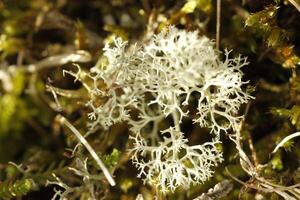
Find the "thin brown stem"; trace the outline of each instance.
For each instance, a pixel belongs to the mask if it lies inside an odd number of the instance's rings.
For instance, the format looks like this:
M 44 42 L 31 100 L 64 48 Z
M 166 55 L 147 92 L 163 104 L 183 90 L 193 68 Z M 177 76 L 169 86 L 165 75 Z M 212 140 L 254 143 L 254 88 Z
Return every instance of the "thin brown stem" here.
M 220 49 L 220 36 L 221 20 L 221 0 L 217 0 L 217 7 L 216 11 L 217 9 L 216 18 L 216 46 L 219 51 Z
M 251 135 L 249 135 L 248 138 L 249 147 L 251 151 L 251 155 L 255 166 L 257 168 L 259 164 L 256 151 L 255 150 L 253 142 Z

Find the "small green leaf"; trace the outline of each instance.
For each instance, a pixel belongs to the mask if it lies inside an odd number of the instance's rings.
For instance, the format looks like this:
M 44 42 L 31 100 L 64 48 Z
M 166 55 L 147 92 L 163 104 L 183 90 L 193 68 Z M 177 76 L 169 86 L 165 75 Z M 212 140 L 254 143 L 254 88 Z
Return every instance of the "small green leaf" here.
M 272 166 L 273 169 L 277 171 L 279 171 L 283 169 L 283 165 L 281 153 L 279 152 L 277 152 L 271 160 L 270 162 Z
M 210 14 L 212 10 L 212 4 L 211 0 L 188 0 L 181 9 L 182 12 L 186 14 L 193 13 L 196 9 L 196 8 L 205 13 L 206 14 Z
M 187 14 L 189 13 L 193 13 L 196 8 L 197 8 L 198 2 L 197 0 L 189 0 L 188 2 L 184 4 L 184 5 L 181 9 L 181 11 Z
M 104 158 L 104 162 L 106 165 L 106 166 L 110 168 L 111 167 L 115 167 L 117 164 L 120 158 L 120 151 L 114 148 L 111 154 L 109 155 L 105 155 Z

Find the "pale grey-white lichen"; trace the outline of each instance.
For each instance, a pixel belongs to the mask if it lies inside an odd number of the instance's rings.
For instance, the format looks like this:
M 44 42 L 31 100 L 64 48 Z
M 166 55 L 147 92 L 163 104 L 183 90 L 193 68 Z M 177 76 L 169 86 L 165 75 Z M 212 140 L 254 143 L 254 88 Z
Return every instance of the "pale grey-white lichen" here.
M 232 129 L 241 118 L 237 115 L 240 105 L 247 102 L 251 97 L 241 87 L 246 84 L 242 80 L 243 72 L 239 69 L 247 64 L 246 59 L 241 57 L 229 58 L 229 52 L 226 52 L 224 61 L 220 60 L 219 53 L 215 48 L 213 42 L 206 37 L 200 36 L 197 31 L 190 32 L 171 27 L 152 37 L 147 43 L 127 47 L 127 43 L 118 38 L 114 39 L 113 45 L 107 44 L 104 49 L 104 54 L 107 59 L 107 64 L 101 67 L 95 67 L 91 69 L 91 76 L 96 86 L 92 89 L 93 96 L 87 105 L 93 110 L 89 114 L 91 121 L 89 125 L 92 130 L 98 127 L 105 129 L 116 123 L 125 121 L 130 125 L 134 140 L 133 155 L 133 163 L 140 169 L 140 174 L 146 182 L 151 183 L 164 192 L 175 189 L 180 186 L 188 187 L 190 184 L 202 182 L 209 179 L 213 174 L 213 167 L 223 160 L 221 153 L 216 147 L 216 143 L 220 143 L 219 139 L 220 133 Z M 180 125 L 183 117 L 190 118 L 202 127 L 208 127 L 211 131 L 213 137 L 212 141 L 200 145 L 190 146 L 180 129 Z M 165 130 L 159 130 L 159 124 L 167 118 L 173 118 L 173 126 Z M 196 113 L 190 114 L 188 107 L 191 101 L 196 102 Z M 137 117 L 131 113 L 138 113 Z
M 162 192 L 173 191 L 178 187 L 181 186 L 187 189 L 191 184 L 198 183 L 202 183 L 210 178 L 213 174 L 212 167 L 216 166 L 223 160 L 222 155 L 216 147 L 217 142 L 207 142 L 203 144 L 190 146 L 187 144 L 188 142 L 183 133 L 177 130 L 173 127 L 162 131 L 163 139 L 157 146 L 150 146 L 144 138 L 134 137 L 135 143 L 134 142 L 135 147 L 131 150 L 134 152 L 132 160 L 139 170 L 138 177 L 144 177 L 144 181 L 154 185 Z M 152 159 L 145 159 L 150 158 Z

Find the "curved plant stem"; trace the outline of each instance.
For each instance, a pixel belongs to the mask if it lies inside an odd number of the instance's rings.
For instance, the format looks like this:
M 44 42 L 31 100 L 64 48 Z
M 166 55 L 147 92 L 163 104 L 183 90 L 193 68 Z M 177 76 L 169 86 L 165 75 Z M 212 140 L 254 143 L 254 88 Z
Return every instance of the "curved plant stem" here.
M 115 186 L 116 184 L 112 176 L 102 161 L 99 157 L 94 150 L 87 141 L 73 125 L 64 117 L 60 115 L 58 115 L 58 119 L 61 123 L 68 127 L 75 135 L 79 140 L 82 143 L 99 166 L 103 172 L 105 177 L 106 177 L 111 186 Z
M 277 152 L 277 150 L 281 147 L 288 141 L 291 139 L 295 138 L 296 137 L 300 136 L 300 132 L 295 132 L 297 133 L 292 133 L 294 134 L 289 135 L 282 140 L 275 148 L 272 152 L 273 155 L 275 152 Z

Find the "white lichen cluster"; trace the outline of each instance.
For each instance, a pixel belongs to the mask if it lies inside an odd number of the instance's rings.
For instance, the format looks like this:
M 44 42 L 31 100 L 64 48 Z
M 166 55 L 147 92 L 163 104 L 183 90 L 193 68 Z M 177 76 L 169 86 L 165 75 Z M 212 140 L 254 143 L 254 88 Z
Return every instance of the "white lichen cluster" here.
M 212 176 L 214 171 L 211 168 L 222 161 L 222 156 L 216 147 L 217 142 L 207 142 L 200 145 L 188 146 L 188 141 L 184 136 L 182 132 L 178 131 L 173 126 L 168 129 L 162 131 L 163 138 L 163 142 L 159 142 L 158 146 L 149 146 L 149 145 L 144 138 L 135 137 L 133 162 L 136 165 L 140 172 L 137 177 L 145 177 L 145 181 L 159 188 L 161 192 L 174 191 L 177 187 L 181 186 L 187 189 L 191 183 L 200 183 L 206 181 Z
M 98 127 L 106 129 L 116 123 L 126 122 L 130 125 L 134 142 L 132 162 L 140 169 L 140 175 L 147 182 L 155 186 L 163 192 L 170 190 L 174 191 L 179 186 L 187 187 L 191 184 L 200 183 L 210 178 L 213 174 L 213 167 L 222 161 L 222 155 L 217 146 L 221 132 L 233 128 L 240 119 L 237 115 L 240 105 L 248 101 L 251 97 L 241 89 L 243 85 L 241 67 L 247 64 L 245 59 L 240 57 L 234 58 L 229 58 L 229 52 L 226 52 L 224 61 L 219 60 L 219 54 L 214 47 L 214 43 L 204 36 L 200 37 L 197 31 L 189 32 L 171 27 L 154 36 L 145 44 L 127 47 L 127 43 L 118 38 L 114 39 L 113 45 L 105 45 L 104 54 L 107 59 L 107 64 L 100 67 L 91 68 L 91 76 L 94 81 L 93 95 L 88 105 L 93 111 L 88 115 L 91 120 L 89 125 L 92 130 Z M 212 135 L 212 141 L 193 146 L 188 146 L 188 142 L 180 128 L 183 117 L 189 118 L 202 127 L 210 128 Z M 168 123 L 170 128 L 161 130 Z

